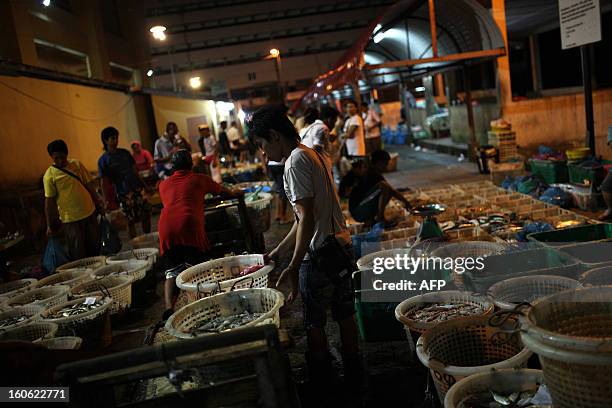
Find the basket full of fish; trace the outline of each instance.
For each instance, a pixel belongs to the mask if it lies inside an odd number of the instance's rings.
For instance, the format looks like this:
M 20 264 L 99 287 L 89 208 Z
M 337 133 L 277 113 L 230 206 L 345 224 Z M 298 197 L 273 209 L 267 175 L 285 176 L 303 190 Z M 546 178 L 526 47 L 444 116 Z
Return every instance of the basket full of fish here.
M 102 346 L 108 345 L 111 339 L 109 313 L 113 301 L 110 297 L 98 296 L 92 296 L 92 297 L 78 298 L 53 307 L 42 312 L 41 317 L 42 321 L 57 324 L 58 327 L 57 336 L 77 336 L 82 338 L 84 342 L 90 345 L 93 343 L 101 343 Z
M 179 274 L 176 279 L 176 284 L 181 290 L 185 291 L 189 302 L 204 298 L 219 292 L 227 292 L 234 289 L 251 288 L 266 288 L 268 283 L 268 275 L 274 268 L 274 263 L 265 264 L 263 255 L 252 254 L 226 257 L 209 261 L 190 267 Z
M 29 304 L 40 305 L 48 307 L 67 301 L 70 294 L 70 287 L 66 285 L 56 285 L 54 286 L 49 286 L 40 288 L 36 288 L 25 292 L 12 298 L 6 302 L 7 306 L 12 307 L 21 306 Z
M 25 305 L 12 308 L 0 313 L 0 330 L 7 330 L 41 319 L 41 314 L 45 309 L 45 307 L 40 305 Z
M 110 275 L 100 278 L 85 282 L 73 288 L 72 291 L 73 296 L 77 298 L 84 298 L 98 296 L 110 297 L 113 301 L 110 310 L 111 314 L 117 313 L 130 307 L 132 302 L 132 287 L 133 277 L 130 275 Z
M 105 265 L 106 263 L 106 256 L 94 256 L 80 259 L 64 264 L 56 268 L 56 272 L 60 272 L 72 269 L 81 269 L 85 268 L 94 270 Z
M 136 259 L 148 261 L 151 265 L 155 263 L 159 254 L 159 250 L 156 248 L 136 248 L 131 250 L 120 252 L 107 258 L 106 261 L 107 264 L 113 264 L 127 261 Z
M 40 280 L 37 286 L 38 288 L 42 287 L 58 285 L 66 285 L 72 287 L 77 285 L 87 280 L 91 279 L 92 270 L 87 268 L 79 269 L 77 268 L 55 273 Z
M 438 291 L 424 294 L 412 297 L 402 302 L 396 307 L 395 312 L 396 319 L 412 332 L 419 333 L 423 333 L 435 326 L 441 322 L 463 317 L 471 316 L 488 315 L 493 311 L 493 305 L 486 297 L 473 294 L 468 292 L 454 291 Z
M 168 318 L 165 328 L 168 333 L 177 338 L 190 338 L 207 335 L 211 335 L 239 328 L 265 324 L 274 324 L 280 327 L 280 320 L 279 311 L 284 301 L 284 297 L 282 293 L 274 289 L 266 288 L 253 288 L 249 289 L 241 289 L 225 293 L 221 293 L 198 300 L 185 306 Z
M 501 369 L 475 374 L 463 379 L 451 387 L 446 395 L 444 403 L 444 408 L 539 408 L 552 407 L 549 393 L 544 382 L 543 371 L 530 369 Z
M 144 278 L 150 267 L 149 261 L 145 260 L 132 259 L 126 261 L 114 263 L 99 268 L 91 274 L 93 278 L 98 279 L 102 277 L 114 275 L 127 275 L 132 277 L 134 282 Z
M 35 288 L 38 283 L 37 279 L 28 278 L 7 282 L 0 285 L 0 305 L 7 301 L 11 298 L 24 292 Z

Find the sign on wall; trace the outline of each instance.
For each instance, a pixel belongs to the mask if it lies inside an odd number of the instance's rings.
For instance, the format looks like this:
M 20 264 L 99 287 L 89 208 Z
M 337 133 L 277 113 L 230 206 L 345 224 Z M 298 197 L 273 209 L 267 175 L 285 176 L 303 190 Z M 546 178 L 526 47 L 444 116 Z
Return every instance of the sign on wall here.
M 559 13 L 562 49 L 567 49 L 599 41 L 601 41 L 601 21 L 599 0 L 559 0 Z

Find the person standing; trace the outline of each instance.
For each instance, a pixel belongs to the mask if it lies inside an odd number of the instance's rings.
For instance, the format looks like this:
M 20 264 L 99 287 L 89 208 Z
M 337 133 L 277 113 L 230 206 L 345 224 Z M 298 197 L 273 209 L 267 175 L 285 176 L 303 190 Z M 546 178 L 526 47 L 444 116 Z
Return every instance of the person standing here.
M 345 103 L 345 110 L 348 117 L 344 125 L 344 138 L 349 158 L 366 156 L 364 130 L 362 120 L 358 112 L 356 103 L 350 99 L 349 101 Z
M 154 147 L 154 159 L 156 163 L 155 171 L 160 179 L 162 179 L 170 175 L 172 167 L 170 162 L 172 155 L 175 150 L 174 139 L 175 141 L 175 136 L 178 132 L 178 128 L 174 122 L 168 122 L 166 126 L 166 130 L 162 136 L 156 140 Z
M 339 113 L 336 109 L 326 106 L 321 109 L 321 118 L 323 122 L 329 130 L 327 147 L 329 156 L 331 161 L 335 184 L 339 185 L 341 179 L 340 164 L 342 148 L 342 142 L 339 134 L 342 127 L 339 120 Z
M 68 159 L 68 147 L 64 141 L 57 139 L 48 144 L 47 151 L 54 163 L 46 171 L 43 177 L 45 200 L 45 212 L 47 224 L 47 236 L 54 236 L 63 232 L 69 257 L 74 260 L 99 254 L 99 227 L 96 212 L 103 213 L 103 206 L 95 190 L 94 183 L 90 175 L 83 165 L 77 159 Z
M 380 116 L 375 110 L 374 106 L 368 107 L 368 103 L 362 103 L 362 109 L 364 122 L 365 132 L 366 153 L 371 154 L 376 151 L 381 149 L 382 145 L 381 140 L 381 121 Z
M 358 351 L 357 328 L 354 316 L 353 291 L 350 274 L 331 276 L 332 271 L 322 269 L 318 251 L 330 240 L 335 239 L 345 253 L 335 255 L 351 257 L 351 240 L 333 183 L 330 168 L 318 153 L 300 143 L 298 133 L 281 108 L 276 106 L 264 106 L 254 113 L 249 126 L 251 138 L 266 154 L 270 159 L 279 162 L 285 159 L 284 176 L 284 188 L 295 215 L 295 221 L 289 233 L 276 248 L 269 253 L 269 258 L 276 259 L 290 256 L 290 263 L 282 272 L 277 284 L 287 281 L 289 285 L 289 293 L 285 302 L 292 303 L 300 293 L 303 303 L 303 320 L 307 335 L 308 351 L 306 355 L 309 377 L 313 385 L 323 391 L 331 383 L 333 375 L 325 329 L 327 308 L 331 305 L 332 316 L 339 325 L 342 339 L 344 371 L 349 384 L 359 382 L 362 374 Z
M 232 153 L 227 133 L 227 121 L 221 121 L 220 123 L 219 140 L 219 146 L 220 154 L 225 155 L 229 155 Z
M 141 143 L 137 141 L 131 142 L 132 154 L 135 162 L 136 168 L 139 172 L 149 170 L 153 167 L 155 163 L 151 154 L 147 149 L 142 148 Z
M 299 133 L 301 139 L 301 143 L 308 147 L 313 149 L 320 153 L 324 154 L 327 159 L 331 159 L 329 148 L 329 129 L 324 122 L 320 119 L 320 115 L 318 109 L 311 107 L 305 111 L 304 121 L 305 127 L 300 130 Z
M 248 146 L 244 141 L 242 133 L 239 128 L 236 121 L 232 121 L 230 128 L 227 132 L 228 139 L 230 144 L 230 147 L 235 157 L 242 161 L 246 161 L 248 153 Z
M 197 127 L 200 134 L 198 141 L 199 146 L 203 156 L 202 161 L 209 166 L 210 176 L 217 182 L 221 182 L 222 180 L 219 164 L 219 145 L 216 139 L 211 133 L 209 126 L 206 124 L 202 124 Z
M 128 220 L 128 231 L 131 238 L 136 237 L 136 223 L 141 221 L 143 233 L 149 233 L 151 229 L 151 207 L 142 193 L 147 187 L 136 169 L 134 157 L 125 149 L 118 147 L 119 131 L 113 127 L 107 127 L 101 131 L 101 140 L 103 144 L 104 152 L 98 161 L 99 176 L 104 180 L 108 180 L 114 187 L 120 207 Z
M 218 194 L 231 198 L 241 195 L 241 192 L 234 192 L 213 181 L 210 177 L 204 174 L 199 174 L 192 171 L 192 157 L 190 152 L 186 150 L 179 150 L 174 153 L 171 161 L 173 168 L 173 174 L 159 184 L 160 198 L 163 206 L 159 221 L 158 228 L 160 240 L 160 255 L 166 258 L 174 266 L 186 263 L 193 265 L 203 262 L 210 258 L 207 254 L 210 247 L 205 228 L 205 195 L 209 193 Z M 175 282 L 177 274 L 169 271 L 166 276 L 165 287 L 165 307 L 164 318 L 169 317 L 173 312 L 177 296 L 177 288 Z

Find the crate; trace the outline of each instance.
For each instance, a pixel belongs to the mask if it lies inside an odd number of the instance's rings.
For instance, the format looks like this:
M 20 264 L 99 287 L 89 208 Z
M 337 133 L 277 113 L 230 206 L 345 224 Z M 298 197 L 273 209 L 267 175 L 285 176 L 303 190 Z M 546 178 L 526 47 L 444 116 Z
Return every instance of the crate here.
M 520 161 L 507 162 L 495 163 L 489 163 L 490 171 L 490 181 L 496 185 L 501 185 L 504 180 L 508 176 L 515 178 L 524 175 L 526 172 L 524 168 L 524 164 L 522 160 Z M 506 159 L 510 161 L 510 158 Z
M 612 224 L 593 224 L 595 225 L 590 225 L 545 232 L 529 234 L 527 237 L 529 241 L 540 242 L 550 246 L 564 246 L 572 243 L 579 242 L 606 241 L 612 240 Z
M 587 167 L 583 167 L 578 163 L 567 163 L 569 182 L 573 184 L 588 186 L 592 185 L 596 187 L 600 185 L 603 181 L 607 173 L 602 165 L 594 168 Z
M 483 229 L 479 227 L 475 227 L 473 228 L 465 228 L 449 230 L 445 232 L 447 238 L 451 241 L 459 242 L 466 241 L 485 241 L 489 242 L 494 241 L 494 238 L 490 235 Z
M 487 131 L 488 140 L 488 144 L 497 147 L 506 144 L 510 143 L 516 146 L 516 132 L 512 131 Z
M 564 183 L 569 180 L 567 164 L 566 161 L 540 160 L 531 159 L 529 161 L 531 172 L 535 175 L 539 175 L 547 184 L 558 183 Z
M 459 189 L 464 191 L 474 189 L 486 188 L 490 188 L 497 187 L 490 182 L 490 181 L 483 180 L 481 181 L 468 182 L 464 183 L 456 184 L 454 186 Z
M 521 213 L 518 213 L 517 216 L 522 219 L 530 219 L 534 221 L 538 221 L 543 220 L 550 217 L 558 216 L 564 214 L 564 210 L 559 207 L 549 207 L 545 208 Z

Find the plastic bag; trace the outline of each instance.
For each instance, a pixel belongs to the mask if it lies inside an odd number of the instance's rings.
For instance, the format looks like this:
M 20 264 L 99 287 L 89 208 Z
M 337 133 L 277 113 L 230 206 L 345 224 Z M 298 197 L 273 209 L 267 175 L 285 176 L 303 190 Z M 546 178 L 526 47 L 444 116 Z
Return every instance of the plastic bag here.
M 100 253 L 103 255 L 108 255 L 115 254 L 121 250 L 122 244 L 121 240 L 118 234 L 109 221 L 106 216 L 102 216 L 100 223 L 100 232 L 101 236 L 100 243 Z
M 56 268 L 70 261 L 68 254 L 65 249 L 60 240 L 55 237 L 49 238 L 45 252 L 43 256 L 42 265 L 48 273 L 54 273 Z

